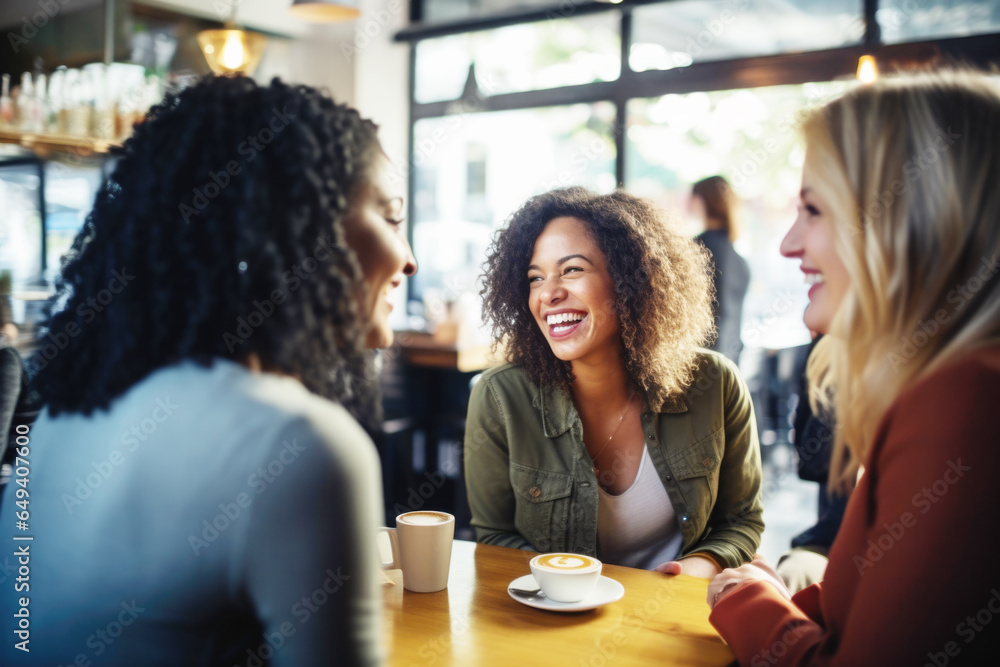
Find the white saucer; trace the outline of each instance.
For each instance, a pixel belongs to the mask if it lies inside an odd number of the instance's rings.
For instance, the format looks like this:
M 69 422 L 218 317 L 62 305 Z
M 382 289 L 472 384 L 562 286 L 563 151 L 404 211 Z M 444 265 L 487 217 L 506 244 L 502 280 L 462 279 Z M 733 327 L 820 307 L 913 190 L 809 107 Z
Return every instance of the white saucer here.
M 602 575 L 593 591 L 580 602 L 558 602 L 547 599 L 543 593 L 539 592 L 539 597 L 526 598 L 515 594 L 508 590 L 510 597 L 519 602 L 528 606 L 549 611 L 566 612 L 586 611 L 621 599 L 624 594 L 624 587 L 618 582 Z M 531 590 L 539 587 L 532 574 L 516 578 L 509 584 L 509 588 Z

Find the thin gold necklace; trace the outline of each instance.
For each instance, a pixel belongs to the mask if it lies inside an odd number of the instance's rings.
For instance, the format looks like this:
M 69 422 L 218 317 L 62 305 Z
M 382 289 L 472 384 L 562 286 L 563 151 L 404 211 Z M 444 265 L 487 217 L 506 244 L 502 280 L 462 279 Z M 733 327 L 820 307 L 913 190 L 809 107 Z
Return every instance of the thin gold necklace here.
M 632 401 L 634 397 L 634 390 L 630 392 L 630 395 L 626 407 L 620 418 L 618 423 L 614 430 L 608 439 L 597 453 L 591 456 L 592 462 L 592 467 L 595 475 L 599 473 L 599 469 L 596 463 L 597 458 L 606 450 L 613 438 L 621 428 L 624 418 L 627 414 L 631 406 Z

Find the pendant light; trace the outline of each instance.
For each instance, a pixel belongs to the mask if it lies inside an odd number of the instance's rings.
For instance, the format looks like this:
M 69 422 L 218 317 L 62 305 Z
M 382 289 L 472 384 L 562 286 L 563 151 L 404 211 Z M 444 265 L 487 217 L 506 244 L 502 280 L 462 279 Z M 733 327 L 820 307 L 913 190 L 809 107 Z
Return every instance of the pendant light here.
M 875 54 L 881 45 L 881 29 L 877 19 L 878 0 L 864 0 L 863 6 L 865 25 L 862 41 L 862 54 L 859 59 L 856 74 L 857 79 L 863 84 L 870 84 L 877 80 L 879 74 Z
M 874 82 L 878 77 L 878 69 L 876 60 L 874 56 L 869 54 L 864 54 L 859 59 L 856 77 L 862 84 L 869 84 Z
M 198 33 L 197 39 L 209 66 L 215 74 L 232 74 L 239 73 L 250 76 L 257 66 L 263 53 L 267 40 L 264 35 L 238 28 L 235 22 L 235 14 L 236 8 L 234 4 L 232 14 L 222 29 L 205 30 Z
M 303 20 L 315 22 L 336 22 L 356 19 L 361 14 L 358 6 L 359 0 L 293 0 L 289 12 L 295 17 Z

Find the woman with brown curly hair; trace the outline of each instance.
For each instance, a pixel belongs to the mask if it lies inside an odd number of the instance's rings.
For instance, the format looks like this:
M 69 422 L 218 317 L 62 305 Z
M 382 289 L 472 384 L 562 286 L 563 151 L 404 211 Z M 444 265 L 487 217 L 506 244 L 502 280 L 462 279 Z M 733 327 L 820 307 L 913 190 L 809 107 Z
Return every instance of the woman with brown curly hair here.
M 473 525 L 479 542 L 538 551 L 568 551 L 595 556 L 608 563 L 707 577 L 753 558 L 762 532 L 759 451 L 750 396 L 734 365 L 722 356 L 699 347 L 712 328 L 710 279 L 705 254 L 695 242 L 674 232 L 661 213 L 646 202 L 621 191 L 601 196 L 578 187 L 538 195 L 524 204 L 496 236 L 485 266 L 484 309 L 497 343 L 503 343 L 509 363 L 485 372 L 470 397 L 465 447 L 467 484 Z

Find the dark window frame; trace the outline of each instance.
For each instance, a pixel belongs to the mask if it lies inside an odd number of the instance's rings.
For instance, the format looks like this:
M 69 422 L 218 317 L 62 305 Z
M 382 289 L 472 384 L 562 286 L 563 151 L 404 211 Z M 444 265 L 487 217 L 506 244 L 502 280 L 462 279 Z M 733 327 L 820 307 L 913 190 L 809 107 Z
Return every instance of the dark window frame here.
M 627 106 L 630 99 L 658 97 L 664 95 L 828 81 L 855 74 L 859 57 L 867 53 L 876 55 L 883 70 L 939 63 L 964 64 L 983 68 L 1000 64 L 1000 33 L 883 45 L 876 16 L 880 0 L 862 0 L 862 13 L 865 23 L 864 37 L 857 45 L 817 51 L 790 53 L 694 63 L 682 68 L 636 72 L 629 65 L 629 53 L 632 39 L 632 9 L 645 5 L 664 4 L 678 0 L 624 0 L 620 3 L 564 0 L 549 7 L 514 10 L 486 16 L 431 23 L 422 21 L 423 0 L 412 0 L 410 11 L 411 25 L 395 34 L 394 42 L 411 44 L 409 59 L 409 86 L 410 114 L 408 132 L 408 157 L 412 169 L 415 146 L 414 126 L 419 120 L 450 115 L 458 105 L 465 114 L 558 106 L 603 101 L 615 104 L 616 183 L 625 183 Z M 426 103 L 415 102 L 416 49 L 412 47 L 422 40 L 560 18 L 570 18 L 604 12 L 620 12 L 621 72 L 617 80 L 483 97 L 467 87 L 463 97 L 455 100 Z M 413 221 L 414 179 L 410 177 L 407 196 L 410 217 Z M 408 240 L 413 244 L 413 223 L 407 228 Z M 413 284 L 411 280 L 408 285 L 408 298 L 413 298 Z

